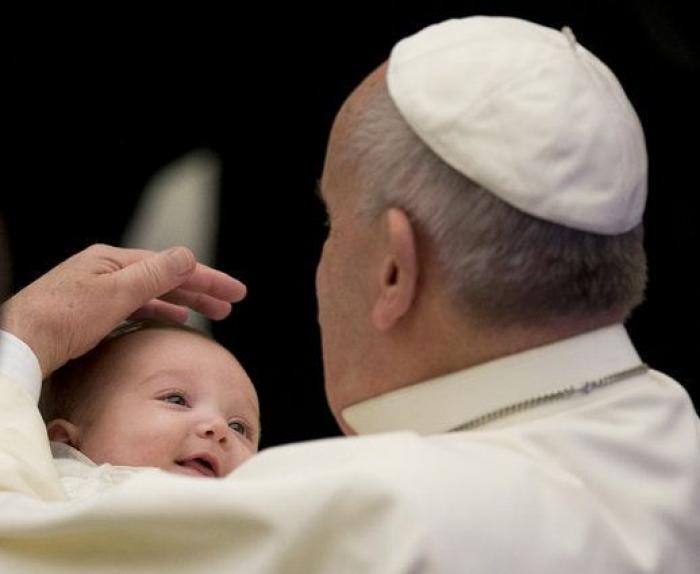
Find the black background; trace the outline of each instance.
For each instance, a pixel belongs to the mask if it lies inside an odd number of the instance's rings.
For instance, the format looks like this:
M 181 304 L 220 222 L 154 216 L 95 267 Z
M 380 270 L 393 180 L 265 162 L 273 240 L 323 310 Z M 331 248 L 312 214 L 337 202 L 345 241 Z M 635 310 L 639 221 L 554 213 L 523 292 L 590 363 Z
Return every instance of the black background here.
M 326 140 L 334 113 L 355 85 L 386 58 L 396 40 L 444 18 L 480 14 L 519 16 L 558 28 L 569 24 L 579 41 L 603 59 L 621 79 L 645 126 L 650 159 L 650 195 L 645 219 L 651 278 L 646 300 L 628 326 L 645 361 L 679 379 L 696 398 L 700 371 L 695 358 L 698 325 L 697 280 L 698 218 L 697 89 L 699 58 L 697 34 L 691 32 L 690 3 L 643 0 L 635 2 L 357 2 L 315 7 L 265 4 L 233 6 L 226 10 L 186 7 L 154 11 L 110 9 L 5 14 L 4 31 L 8 43 L 5 88 L 8 173 L 1 200 L 13 259 L 13 290 L 23 286 L 61 260 L 93 242 L 118 243 L 143 186 L 157 169 L 195 147 L 213 149 L 224 161 L 218 266 L 248 283 L 249 296 L 226 321 L 215 326 L 215 335 L 238 356 L 258 386 L 263 410 L 263 446 L 339 433 L 325 404 L 314 293 L 314 272 L 324 234 L 322 209 L 314 195 L 314 182 L 321 172 Z

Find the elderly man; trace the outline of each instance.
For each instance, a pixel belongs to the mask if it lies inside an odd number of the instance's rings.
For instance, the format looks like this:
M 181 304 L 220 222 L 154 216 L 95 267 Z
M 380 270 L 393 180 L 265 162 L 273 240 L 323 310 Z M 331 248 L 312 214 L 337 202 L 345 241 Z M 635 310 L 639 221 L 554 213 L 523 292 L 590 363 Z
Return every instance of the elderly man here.
M 319 191 L 329 211 L 330 231 L 316 275 L 328 402 L 346 434 L 366 435 L 270 449 L 252 459 L 223 481 L 198 481 L 149 469 L 91 499 L 66 500 L 54 474 L 26 372 L 35 353 L 43 375 L 88 349 L 117 321 L 156 296 L 145 312 L 180 314 L 179 304 L 195 304 L 215 317 L 225 315 L 228 302 L 243 295 L 231 280 L 188 262 L 178 273 L 165 257 L 100 247 L 79 254 L 7 302 L 5 323 L 9 372 L 2 385 L 0 563 L 6 571 L 210 571 L 220 568 L 240 572 L 694 572 L 699 561 L 700 455 L 698 418 L 683 387 L 642 363 L 621 324 L 641 299 L 646 279 L 641 223 L 646 190 L 646 155 L 639 121 L 613 74 L 566 30 L 560 32 L 515 19 L 478 17 L 440 23 L 398 43 L 387 62 L 367 78 L 343 105 L 333 127 Z

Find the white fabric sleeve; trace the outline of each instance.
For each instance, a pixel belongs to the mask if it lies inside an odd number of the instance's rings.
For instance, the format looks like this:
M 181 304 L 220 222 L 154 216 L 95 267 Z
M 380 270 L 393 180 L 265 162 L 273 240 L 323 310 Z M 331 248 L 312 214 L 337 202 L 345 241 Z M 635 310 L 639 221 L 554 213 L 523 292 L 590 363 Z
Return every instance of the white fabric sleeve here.
M 18 384 L 38 402 L 41 391 L 42 381 L 42 375 L 38 359 L 29 346 L 16 336 L 8 332 L 0 330 L 0 375 Z
M 440 571 L 422 566 L 427 558 L 426 523 L 415 514 L 415 497 L 406 495 L 385 472 L 374 473 L 371 467 L 381 467 L 376 454 L 384 455 L 384 443 L 357 449 L 354 442 L 342 438 L 330 441 L 270 449 L 250 459 L 225 479 L 202 479 L 146 469 L 97 495 L 58 504 L 23 496 L 0 497 L 0 572 L 63 574 L 95 574 L 136 573 L 201 574 L 219 572 L 254 574 L 402 574 Z

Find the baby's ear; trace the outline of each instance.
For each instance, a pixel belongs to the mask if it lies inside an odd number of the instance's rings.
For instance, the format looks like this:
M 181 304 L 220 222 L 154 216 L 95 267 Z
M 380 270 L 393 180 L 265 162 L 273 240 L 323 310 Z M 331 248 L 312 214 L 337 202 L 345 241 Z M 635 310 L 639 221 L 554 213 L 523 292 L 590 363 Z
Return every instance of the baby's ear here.
M 50 441 L 59 442 L 75 447 L 77 446 L 77 441 L 79 432 L 79 428 L 74 424 L 64 419 L 58 418 L 51 421 L 47 425 L 47 432 Z

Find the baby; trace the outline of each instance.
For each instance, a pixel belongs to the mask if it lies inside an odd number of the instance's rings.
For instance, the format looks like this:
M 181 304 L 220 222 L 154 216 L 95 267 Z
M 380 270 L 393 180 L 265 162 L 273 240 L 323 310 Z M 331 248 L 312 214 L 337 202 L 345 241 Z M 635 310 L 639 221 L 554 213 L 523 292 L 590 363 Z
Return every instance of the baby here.
M 260 432 L 258 399 L 255 390 L 247 374 L 232 354 L 201 332 L 176 324 L 150 320 L 123 324 L 88 354 L 58 370 L 44 385 L 40 405 L 55 457 L 86 463 L 92 467 L 105 464 L 133 467 L 156 467 L 166 471 L 200 477 L 224 477 L 257 451 Z

